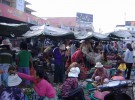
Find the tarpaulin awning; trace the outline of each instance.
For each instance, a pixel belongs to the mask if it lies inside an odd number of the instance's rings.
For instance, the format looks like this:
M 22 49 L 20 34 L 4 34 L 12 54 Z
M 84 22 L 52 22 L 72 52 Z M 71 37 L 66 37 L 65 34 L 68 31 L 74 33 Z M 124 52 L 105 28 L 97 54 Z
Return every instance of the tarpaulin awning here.
M 70 31 L 56 27 L 43 25 L 41 26 L 34 26 L 30 27 L 30 31 L 26 32 L 23 36 L 27 37 L 38 36 L 42 34 L 42 36 L 53 38 L 62 38 L 60 37 L 65 38 L 69 38 L 76 39 L 74 37 L 74 33 Z
M 81 39 L 81 40 L 85 39 L 89 39 L 100 40 L 108 40 L 109 39 L 107 35 L 95 32 L 78 32 L 74 33 L 76 39 Z
M 41 35 L 44 34 L 44 26 L 46 25 L 41 25 L 43 26 L 31 26 L 29 32 L 28 30 L 25 34 L 21 35 L 25 37 L 28 38 Z
M 91 36 L 99 40 L 109 40 L 109 39 L 108 35 L 99 33 L 97 32 L 93 32 L 93 36 Z
M 0 23 L 0 25 L 7 26 L 15 27 L 27 25 L 27 24 L 22 23 L 20 24 L 8 23 Z
M 20 36 L 25 33 L 29 30 L 30 30 L 30 29 L 29 25 L 23 23 L 21 24 L 7 23 L 0 23 L 0 36 L 14 37 L 16 37 Z
M 34 30 L 32 31 L 27 31 L 25 34 L 21 35 L 25 37 L 28 38 L 41 35 L 45 33 L 44 32 L 43 30 Z
M 57 37 L 61 38 L 59 37 L 68 38 L 75 39 L 74 34 L 72 31 L 66 30 L 61 28 L 50 26 L 45 26 L 44 29 L 44 35 L 50 37 L 54 38 L 56 37 L 59 38 Z
M 132 36 L 131 33 L 125 30 L 117 30 L 119 31 L 114 31 L 109 33 L 109 37 L 124 38 Z
M 107 41 L 110 40 L 119 40 L 121 38 L 129 37 L 132 35 L 129 32 L 124 30 L 125 31 L 114 31 L 109 33 L 103 34 L 96 32 L 89 32 L 83 31 L 77 32 L 73 32 L 69 30 L 62 29 L 57 27 L 47 25 L 44 25 L 40 26 L 33 26 L 29 28 L 31 29 L 22 36 L 29 37 L 38 36 L 42 35 L 42 37 L 46 37 L 56 39 L 62 38 L 65 39 L 77 39 L 82 40 L 86 39 L 101 40 Z
M 87 39 L 92 37 L 92 32 L 75 32 L 74 35 L 75 35 L 75 39 L 81 39 L 79 40 Z

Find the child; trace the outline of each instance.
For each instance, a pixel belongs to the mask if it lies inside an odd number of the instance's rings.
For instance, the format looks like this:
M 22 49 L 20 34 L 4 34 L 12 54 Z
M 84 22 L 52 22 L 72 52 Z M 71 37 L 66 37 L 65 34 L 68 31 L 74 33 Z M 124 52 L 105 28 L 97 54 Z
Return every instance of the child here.
M 16 70 L 15 67 L 11 66 L 10 66 L 8 70 L 9 75 L 8 78 L 8 87 L 4 88 L 2 91 L 1 95 L 0 96 L 0 100 L 25 100 L 25 96 L 21 89 L 18 87 L 22 81 L 22 79 L 16 74 Z
M 119 67 L 118 65 L 118 70 L 121 70 L 122 72 L 122 76 L 125 77 L 126 64 L 125 64 L 124 60 L 121 60 L 120 63 Z
M 35 72 L 35 76 L 33 76 L 21 73 L 18 72 L 18 75 L 22 78 L 32 81 L 34 84 L 34 86 L 33 87 L 37 95 L 36 98 L 36 100 L 42 99 L 47 100 L 57 100 L 56 97 L 56 92 L 52 85 L 46 80 L 44 78 L 44 72 L 43 68 L 37 68 Z M 38 98 L 40 99 L 37 99 Z

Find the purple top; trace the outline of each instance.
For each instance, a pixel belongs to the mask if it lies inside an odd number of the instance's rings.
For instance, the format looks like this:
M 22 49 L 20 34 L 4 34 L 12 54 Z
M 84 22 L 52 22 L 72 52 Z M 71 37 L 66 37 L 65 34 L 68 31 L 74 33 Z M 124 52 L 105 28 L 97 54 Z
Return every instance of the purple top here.
M 53 54 L 55 61 L 54 59 L 54 63 L 59 64 L 63 63 L 62 62 L 62 56 L 60 52 L 58 47 L 55 47 L 53 50 Z

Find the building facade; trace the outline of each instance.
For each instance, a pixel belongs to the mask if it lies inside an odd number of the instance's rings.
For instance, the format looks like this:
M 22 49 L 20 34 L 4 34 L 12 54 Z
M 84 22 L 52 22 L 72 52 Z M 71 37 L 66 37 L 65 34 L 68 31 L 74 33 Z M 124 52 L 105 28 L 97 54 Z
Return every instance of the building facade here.
M 38 17 L 31 14 L 32 12 L 36 12 L 35 11 L 27 7 L 27 5 L 31 4 L 30 3 L 24 0 L 0 0 L 0 22 L 13 23 L 26 23 L 34 25 L 41 25 L 45 24 L 46 21 L 43 19 Z
M 135 21 L 125 21 L 125 25 L 116 25 L 115 30 L 126 30 L 133 34 L 135 34 Z
M 50 17 L 48 18 L 46 18 L 46 22 L 50 25 L 54 26 L 68 30 L 75 31 L 88 31 L 86 32 L 90 31 L 93 31 L 93 26 L 92 25 L 84 24 L 78 24 L 77 21 L 76 17 L 52 17 L 54 18 Z
M 131 37 L 125 38 L 125 42 L 126 41 L 130 42 L 135 41 L 135 21 L 125 21 L 125 25 L 117 25 L 115 28 L 115 30 L 125 30 L 129 31 L 132 35 Z

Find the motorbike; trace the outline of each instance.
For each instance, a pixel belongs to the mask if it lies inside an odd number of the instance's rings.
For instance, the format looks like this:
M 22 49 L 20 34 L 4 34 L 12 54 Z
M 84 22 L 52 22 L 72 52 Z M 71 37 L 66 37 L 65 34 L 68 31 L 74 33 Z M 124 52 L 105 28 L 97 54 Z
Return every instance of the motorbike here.
M 102 85 L 100 85 L 96 88 L 93 88 L 88 91 L 93 93 L 90 93 L 90 99 L 93 100 L 133 100 L 128 94 L 123 91 L 125 88 L 125 90 L 129 87 L 133 86 L 134 82 L 130 80 L 118 81 L 118 80 L 116 81 L 112 80 L 107 83 Z M 96 92 L 91 92 L 94 91 Z

